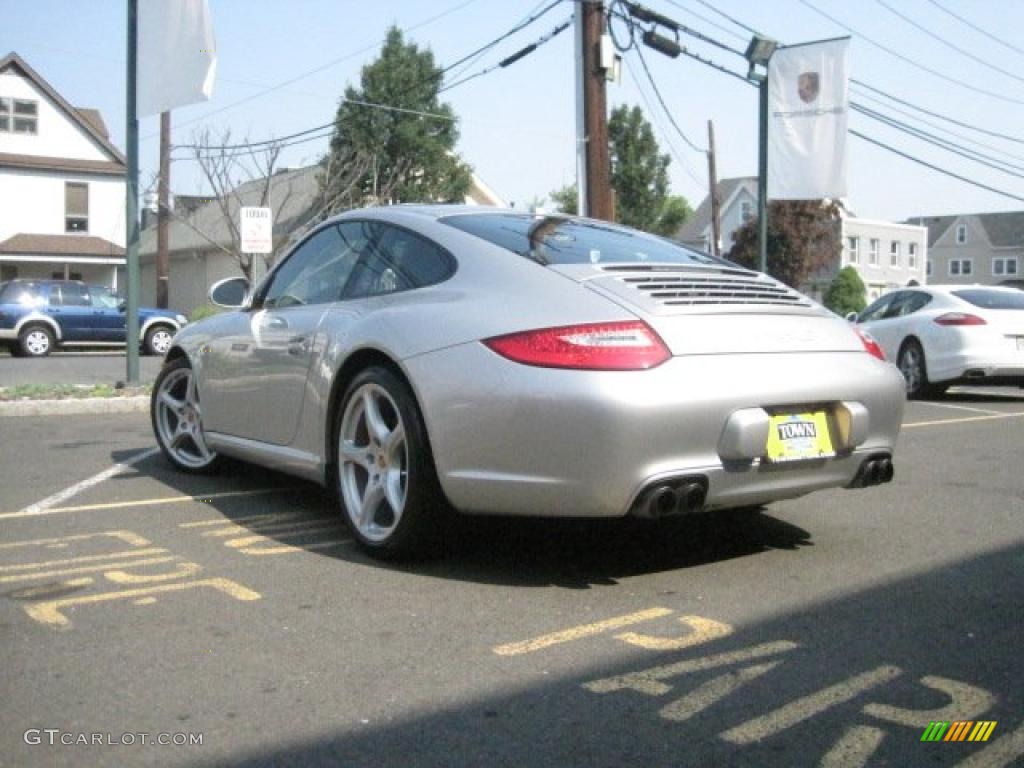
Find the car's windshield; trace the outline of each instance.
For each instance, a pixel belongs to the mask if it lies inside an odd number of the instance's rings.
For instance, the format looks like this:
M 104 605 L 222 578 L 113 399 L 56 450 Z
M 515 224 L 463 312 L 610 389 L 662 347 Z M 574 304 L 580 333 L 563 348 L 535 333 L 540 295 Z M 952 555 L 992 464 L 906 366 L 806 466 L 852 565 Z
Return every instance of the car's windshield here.
M 734 266 L 729 263 L 662 238 L 612 225 L 570 217 L 521 214 L 471 214 L 443 217 L 440 221 L 542 264 L 663 263 Z
M 97 285 L 90 285 L 89 290 L 92 307 L 113 309 L 118 307 L 120 303 L 120 299 L 105 286 Z
M 1024 310 L 1024 292 L 1002 291 L 987 289 L 965 289 L 953 291 L 953 295 L 975 306 L 986 309 L 1005 310 Z

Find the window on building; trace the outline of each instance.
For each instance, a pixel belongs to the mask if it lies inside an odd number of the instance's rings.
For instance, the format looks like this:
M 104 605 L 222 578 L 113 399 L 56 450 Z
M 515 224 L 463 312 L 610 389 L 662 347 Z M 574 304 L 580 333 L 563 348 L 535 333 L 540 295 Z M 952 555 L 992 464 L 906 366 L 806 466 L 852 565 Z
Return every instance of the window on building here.
M 951 259 L 949 263 L 949 276 L 969 276 L 973 274 L 973 259 Z
M 955 234 L 955 240 L 957 244 L 963 244 L 967 242 L 967 226 L 962 224 L 957 226 Z
M 1015 257 L 1002 257 L 994 258 L 992 265 L 992 274 L 995 276 L 1016 276 L 1018 273 L 1018 259 Z
M 72 182 L 65 182 L 65 201 L 66 223 L 65 228 L 66 232 L 88 232 L 88 185 L 84 183 Z
M 912 242 L 908 244 L 908 269 L 916 269 L 917 259 L 917 243 Z
M 926 260 L 926 276 L 931 277 L 933 273 L 933 263 L 931 259 Z
M 753 206 L 751 201 L 745 200 L 740 202 L 740 218 L 742 222 L 746 222 L 753 218 Z
M 36 134 L 38 131 L 38 102 L 30 100 L 13 99 L 13 108 L 12 127 L 14 133 Z
M 890 244 L 890 266 L 895 267 L 901 267 L 901 243 L 897 241 L 892 241 Z
M 853 264 L 859 263 L 859 237 L 847 237 L 847 259 L 848 263 Z
M 879 262 L 879 246 L 880 242 L 879 239 L 871 238 L 869 242 L 869 256 L 868 263 L 871 265 L 877 266 Z
M 11 128 L 11 110 L 12 112 L 11 101 L 9 98 L 0 98 L 0 132 L 10 132 Z

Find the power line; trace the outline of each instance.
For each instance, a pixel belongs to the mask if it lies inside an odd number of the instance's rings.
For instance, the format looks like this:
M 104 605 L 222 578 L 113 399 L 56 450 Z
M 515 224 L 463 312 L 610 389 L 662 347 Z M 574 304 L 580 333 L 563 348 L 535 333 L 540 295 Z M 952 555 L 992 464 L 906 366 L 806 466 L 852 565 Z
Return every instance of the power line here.
M 857 103 L 850 102 L 851 109 L 870 118 L 953 153 L 1012 176 L 1024 179 L 1024 175 L 1006 169 L 1010 168 L 1020 171 L 1024 171 L 1024 167 L 1004 162 L 941 138 L 903 122 L 890 117 Z
M 988 68 L 1018 81 L 1024 82 L 1024 78 L 991 63 L 949 41 L 920 24 L 910 17 L 894 8 L 884 0 L 874 0 L 880 5 L 885 8 L 908 24 L 953 50 L 970 59 Z
M 986 129 L 928 109 L 891 94 L 857 79 L 850 78 L 850 82 L 862 88 L 867 89 L 895 102 L 899 103 L 936 118 L 944 120 L 960 127 L 966 128 L 996 138 L 1002 139 L 1016 143 L 1024 144 L 1024 139 Z
M 967 82 L 951 77 L 918 62 L 870 38 L 815 6 L 810 0 L 799 0 L 803 5 L 871 45 L 919 69 L 948 82 L 953 83 L 973 92 L 991 97 L 1005 102 L 1024 105 L 1024 100 L 1012 98 L 996 92 L 979 88 Z
M 1010 43 L 1005 41 L 963 17 L 948 9 L 936 0 L 927 0 L 933 5 L 962 23 L 988 38 L 1015 52 L 1024 54 L 1024 49 L 1018 47 Z
M 333 121 L 278 138 L 232 144 L 214 145 L 184 144 L 175 145 L 174 149 L 186 149 L 210 151 L 249 150 L 265 147 L 283 148 L 307 142 L 324 136 L 313 136 L 309 138 L 301 138 L 325 129 L 333 129 L 336 121 Z M 554 38 L 570 26 L 571 17 L 540 38 L 492 66 L 441 88 L 438 93 L 444 92 L 497 69 L 508 67 L 524 58 Z M 458 118 L 452 115 L 430 112 L 397 106 L 355 99 L 344 99 L 342 103 L 389 111 L 457 122 Z M 416 83 L 419 86 L 437 78 L 439 71 Z M 488 48 L 508 37 L 508 33 L 496 42 L 489 44 Z M 549 8 L 558 4 L 562 0 L 557 0 Z M 458 66 L 458 62 L 448 68 Z M 462 60 L 470 58 L 471 54 Z
M 710 10 L 753 35 L 762 35 L 759 31 L 728 14 L 706 0 L 696 0 L 702 5 L 706 7 Z
M 644 72 L 658 102 L 661 106 L 671 125 L 688 146 L 694 151 L 702 154 L 706 154 L 707 150 L 697 145 L 692 141 L 688 137 L 677 124 L 666 104 L 657 85 L 654 80 L 639 45 L 636 49 L 636 54 L 642 66 Z
M 377 42 L 366 46 L 293 77 L 268 87 L 261 91 L 230 103 L 224 106 L 193 118 L 176 124 L 176 129 L 198 122 L 264 96 L 350 59 L 379 47 L 381 43 Z M 403 33 L 408 33 L 439 20 L 480 0 L 462 0 L 458 3 L 422 21 L 403 29 Z M 154 133 L 143 137 L 144 140 L 158 135 Z
M 918 164 L 940 173 L 976 187 L 1019 201 L 1024 202 L 1024 198 L 997 188 L 990 186 L 932 164 L 904 152 L 850 128 L 849 133 L 861 139 Z
M 657 127 L 670 152 L 688 176 L 692 179 L 699 189 L 703 190 L 706 185 L 704 181 L 700 180 L 687 162 L 682 157 L 671 138 L 665 130 L 658 116 L 658 112 L 651 103 L 639 80 L 635 75 L 631 68 L 627 67 L 628 73 Z
M 865 99 L 883 108 L 912 119 L 919 123 L 926 125 L 961 140 L 1011 159 L 1024 161 L 1024 156 L 1016 155 L 989 144 L 982 142 L 963 133 L 957 132 L 944 126 L 937 122 L 928 120 L 908 110 L 904 110 L 866 92 L 862 92 L 860 88 L 855 87 L 851 90 L 861 99 Z
M 664 0 L 670 5 L 702 21 L 712 27 L 744 43 L 748 42 L 748 38 L 696 11 L 686 7 L 675 0 Z

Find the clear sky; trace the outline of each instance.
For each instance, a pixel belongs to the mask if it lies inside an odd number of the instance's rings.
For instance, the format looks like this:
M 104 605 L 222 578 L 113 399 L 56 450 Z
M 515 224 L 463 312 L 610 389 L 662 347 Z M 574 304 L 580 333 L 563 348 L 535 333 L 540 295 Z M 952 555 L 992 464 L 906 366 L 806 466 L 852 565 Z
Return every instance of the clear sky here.
M 788 43 L 845 35 L 844 29 L 813 10 L 817 8 L 855 30 L 851 50 L 851 76 L 923 107 L 1016 138 L 1017 142 L 979 134 L 918 113 L 892 116 L 1018 167 L 1015 176 L 961 158 L 853 113 L 849 125 L 941 167 L 1024 198 L 1024 0 L 711 0 L 710 4 L 755 29 Z M 500 34 L 543 5 L 536 0 L 357 0 L 211 0 L 219 56 L 218 75 L 213 100 L 174 111 L 173 142 L 188 143 L 199 126 L 231 130 L 233 139 L 259 140 L 282 136 L 331 121 L 346 83 L 357 83 L 361 66 L 373 60 L 390 23 L 411 30 L 407 37 L 432 49 L 440 65 L 453 61 Z M 513 66 L 476 79 L 443 95 L 461 118 L 459 152 L 500 196 L 521 205 L 575 179 L 573 40 L 571 29 Z M 15 50 L 74 105 L 101 109 L 116 144 L 124 146 L 124 90 L 125 2 L 116 0 L 0 0 L 0 54 Z M 672 60 L 648 48 L 644 55 L 677 125 L 696 146 L 706 147 L 707 119 L 715 121 L 719 178 L 756 174 L 756 90 L 685 56 Z M 899 220 L 912 215 L 1024 209 L 1024 203 L 968 186 L 849 137 L 850 207 L 861 216 Z M 628 54 L 620 84 L 608 84 L 609 103 L 645 104 L 636 82 L 642 82 L 664 152 L 672 145 L 671 186 L 696 206 L 707 192 L 706 156 L 689 148 L 659 111 L 634 54 Z M 750 34 L 696 0 L 645 0 L 646 5 L 740 50 Z M 539 37 L 571 15 L 572 3 L 566 2 L 479 60 L 465 75 L 492 64 Z M 144 181 L 156 170 L 158 117 L 142 120 L 140 156 Z M 683 36 L 679 42 L 739 72 L 747 70 L 742 58 Z M 196 169 L 186 162 L 175 162 L 171 189 L 184 194 L 202 191 Z M 315 162 L 326 148 L 326 139 L 287 149 L 286 165 Z M 994 40 L 943 11 L 943 7 L 1010 45 Z M 966 142 L 930 126 L 926 120 L 987 146 Z M 853 98 L 874 109 L 873 94 L 861 90 Z M 905 60 L 882 51 L 876 44 L 889 48 Z

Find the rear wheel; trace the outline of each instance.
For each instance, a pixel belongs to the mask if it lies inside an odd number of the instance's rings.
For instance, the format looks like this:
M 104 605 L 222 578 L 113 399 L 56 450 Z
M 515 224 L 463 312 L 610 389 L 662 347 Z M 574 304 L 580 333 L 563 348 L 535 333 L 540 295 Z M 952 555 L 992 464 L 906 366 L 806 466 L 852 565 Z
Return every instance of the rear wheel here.
M 19 349 L 23 355 L 33 357 L 42 357 L 50 354 L 54 346 L 55 341 L 53 333 L 44 325 L 35 325 L 24 328 L 19 335 Z
M 196 473 L 208 472 L 216 466 L 220 457 L 207 446 L 202 425 L 202 416 L 195 374 L 186 358 L 180 358 L 166 364 L 157 376 L 151 396 L 151 421 L 158 444 L 165 457 L 177 468 L 185 472 Z
M 355 376 L 345 391 L 339 412 L 336 436 L 339 496 L 347 524 L 360 545 L 374 557 L 393 558 L 434 553 L 443 540 L 451 511 L 440 487 L 421 414 L 409 387 L 389 369 L 371 366 Z
M 928 379 L 926 359 L 920 343 L 913 338 L 905 341 L 898 354 L 897 365 L 905 380 L 907 397 L 913 399 L 938 395 L 945 391 L 946 386 L 931 384 Z

